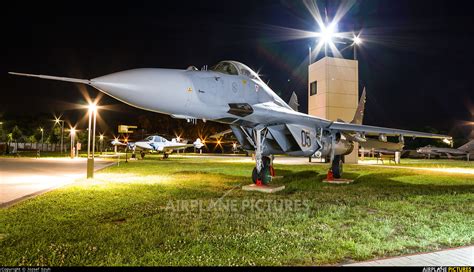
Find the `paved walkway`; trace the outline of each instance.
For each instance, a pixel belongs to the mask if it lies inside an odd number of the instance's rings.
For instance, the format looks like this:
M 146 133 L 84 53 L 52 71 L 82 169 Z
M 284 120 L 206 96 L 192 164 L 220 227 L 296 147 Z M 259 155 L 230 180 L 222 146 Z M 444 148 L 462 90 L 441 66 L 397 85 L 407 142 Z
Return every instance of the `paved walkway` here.
M 345 265 L 346 266 L 474 266 L 474 246 L 469 246 L 465 247 L 457 248 L 428 253 L 409 255 L 400 257 L 388 258 L 370 261 L 356 263 Z
M 9 206 L 19 201 L 51 190 L 71 183 L 78 178 L 85 177 L 86 173 L 86 166 L 87 160 L 84 158 L 77 158 L 75 159 L 65 158 L 0 158 L 0 208 Z M 114 164 L 110 161 L 97 159 L 95 161 L 95 171 Z

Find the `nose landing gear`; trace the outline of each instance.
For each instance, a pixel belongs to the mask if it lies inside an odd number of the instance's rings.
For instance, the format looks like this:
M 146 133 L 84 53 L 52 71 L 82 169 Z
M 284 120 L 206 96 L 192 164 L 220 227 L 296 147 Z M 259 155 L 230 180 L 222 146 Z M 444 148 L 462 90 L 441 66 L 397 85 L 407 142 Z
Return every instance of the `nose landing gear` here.
M 262 167 L 260 171 L 258 171 L 257 167 L 254 167 L 252 174 L 252 177 L 253 183 L 259 186 L 262 185 L 266 185 L 270 183 L 272 179 L 272 176 L 274 176 L 274 171 L 273 167 L 271 163 L 271 158 L 263 155 L 262 160 Z

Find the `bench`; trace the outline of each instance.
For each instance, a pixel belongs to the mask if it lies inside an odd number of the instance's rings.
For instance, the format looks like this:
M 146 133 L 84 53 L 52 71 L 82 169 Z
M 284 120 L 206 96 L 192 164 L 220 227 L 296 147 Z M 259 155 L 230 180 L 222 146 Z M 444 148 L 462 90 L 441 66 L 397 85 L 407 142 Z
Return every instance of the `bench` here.
M 20 156 L 20 153 L 25 152 L 36 152 L 36 156 L 39 157 L 40 157 L 40 149 L 23 148 L 18 148 L 16 151 L 15 155 L 18 157 Z
M 384 165 L 384 160 L 388 160 L 389 163 L 389 165 L 392 160 L 394 164 L 396 164 L 395 157 L 395 155 L 393 154 L 383 154 L 379 153 L 379 155 L 377 157 L 377 165 L 379 161 L 380 160 Z

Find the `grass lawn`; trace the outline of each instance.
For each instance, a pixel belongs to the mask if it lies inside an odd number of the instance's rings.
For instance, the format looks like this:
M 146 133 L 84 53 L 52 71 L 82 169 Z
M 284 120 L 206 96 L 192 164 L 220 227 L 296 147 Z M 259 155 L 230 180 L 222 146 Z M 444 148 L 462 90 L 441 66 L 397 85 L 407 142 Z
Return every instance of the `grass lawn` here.
M 396 169 L 356 165 L 345 167 L 345 176 L 356 179 L 352 185 L 333 185 L 322 183 L 328 165 L 276 165 L 277 174 L 285 177 L 273 182 L 287 186 L 284 191 L 271 195 L 234 189 L 238 185 L 249 184 L 253 164 L 224 161 L 213 158 L 186 158 L 173 156 L 166 160 L 158 160 L 156 156 L 147 156 L 145 160 L 133 161 L 108 168 L 96 173 L 94 181 L 80 180 L 73 185 L 53 191 L 0 211 L 0 265 L 271 265 L 309 265 L 336 264 L 472 244 L 474 240 L 474 175 L 441 173 L 414 169 Z M 250 209 L 246 205 L 258 201 L 274 201 L 269 210 Z M 198 203 L 213 209 L 203 210 L 196 208 L 178 209 L 179 203 Z M 306 203 L 301 207 L 292 209 L 273 204 L 282 203 Z M 229 202 L 236 203 L 234 207 L 221 205 Z

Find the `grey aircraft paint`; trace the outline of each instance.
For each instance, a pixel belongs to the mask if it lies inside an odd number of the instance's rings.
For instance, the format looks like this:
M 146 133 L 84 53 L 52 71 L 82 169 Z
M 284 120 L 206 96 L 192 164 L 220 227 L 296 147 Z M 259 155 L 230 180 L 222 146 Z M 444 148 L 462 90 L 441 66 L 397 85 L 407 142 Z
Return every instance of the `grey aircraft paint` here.
M 429 145 L 424 147 L 419 148 L 417 149 L 417 153 L 422 154 L 428 157 L 445 155 L 449 157 L 454 157 L 458 156 L 465 157 L 469 160 L 470 154 L 474 152 L 474 140 L 470 141 L 464 145 L 457 148 L 451 148 L 437 147 Z
M 332 160 L 337 156 L 349 154 L 353 147 L 353 142 L 363 141 L 366 135 L 399 136 L 401 141 L 406 137 L 425 137 L 451 140 L 450 136 L 427 133 L 371 126 L 354 123 L 346 123 L 338 121 L 331 121 L 295 111 L 268 87 L 253 70 L 241 63 L 234 61 L 222 61 L 209 70 L 198 70 L 192 66 L 185 70 L 148 68 L 123 71 L 95 78 L 90 80 L 16 73 L 11 74 L 88 84 L 102 92 L 123 102 L 138 108 L 170 115 L 175 118 L 181 118 L 190 120 L 209 120 L 229 124 L 232 130 L 243 148 L 255 150 L 257 174 L 263 169 L 262 156 L 284 153 L 294 156 L 309 156 L 316 153 L 320 156 L 326 156 Z M 341 134 L 354 136 L 344 140 Z

